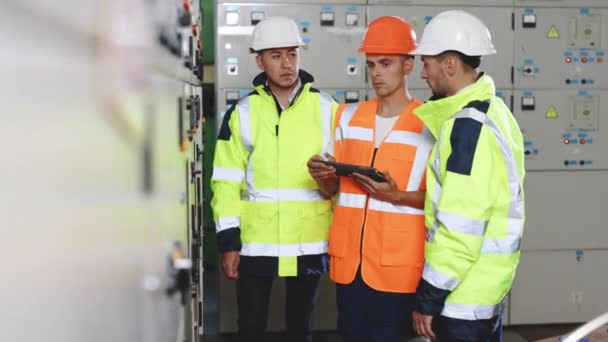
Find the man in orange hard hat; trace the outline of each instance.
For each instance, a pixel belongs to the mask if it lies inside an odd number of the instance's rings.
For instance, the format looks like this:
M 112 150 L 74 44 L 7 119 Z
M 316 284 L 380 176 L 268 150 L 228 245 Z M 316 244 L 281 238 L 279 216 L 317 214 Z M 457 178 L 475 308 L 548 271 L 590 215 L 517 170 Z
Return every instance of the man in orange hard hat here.
M 421 276 L 424 256 L 425 229 L 424 220 L 425 168 L 434 140 L 419 118 L 411 112 L 422 103 L 410 96 L 407 87 L 407 78 L 414 66 L 413 57 L 408 53 L 416 48 L 416 38 L 412 27 L 399 17 L 384 16 L 376 19 L 369 24 L 359 51 L 366 53 L 367 71 L 377 97 L 368 101 L 343 105 L 338 110 L 335 123 L 335 138 L 325 152 L 340 162 L 374 167 L 383 172 L 385 181 L 376 181 L 362 174 L 354 173 L 348 177 L 336 177 L 336 169 L 317 161 L 322 157 L 315 155 L 307 163 L 310 173 L 326 196 L 338 196 L 329 236 L 330 276 L 337 285 L 338 329 L 343 340 L 347 342 L 361 341 L 396 342 L 413 335 L 411 317 L 415 302 L 415 293 Z

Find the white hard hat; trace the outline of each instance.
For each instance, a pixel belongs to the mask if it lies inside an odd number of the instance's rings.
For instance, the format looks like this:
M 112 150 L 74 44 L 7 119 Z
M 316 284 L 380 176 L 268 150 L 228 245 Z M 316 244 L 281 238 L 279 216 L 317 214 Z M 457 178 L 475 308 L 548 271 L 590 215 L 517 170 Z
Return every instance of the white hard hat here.
M 477 17 L 469 13 L 457 10 L 443 12 L 434 17 L 425 27 L 418 46 L 414 51 L 410 52 L 411 55 L 423 55 L 434 56 L 446 51 L 457 51 L 469 56 L 479 56 L 495 54 L 496 51 L 492 42 L 491 35 L 485 24 Z
M 298 47 L 304 45 L 303 41 L 300 35 L 298 26 L 292 19 L 285 17 L 269 17 L 259 22 L 254 28 L 250 48 L 254 51 L 258 51 L 271 48 Z

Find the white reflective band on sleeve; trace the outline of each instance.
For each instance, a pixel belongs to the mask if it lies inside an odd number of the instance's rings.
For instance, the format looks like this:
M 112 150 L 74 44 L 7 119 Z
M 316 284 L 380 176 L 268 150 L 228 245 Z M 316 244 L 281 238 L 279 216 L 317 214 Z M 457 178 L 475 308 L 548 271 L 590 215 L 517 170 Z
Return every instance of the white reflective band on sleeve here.
M 512 151 L 507 141 L 495 124 L 488 116 L 472 108 L 461 111 L 454 117 L 459 118 L 471 118 L 485 125 L 491 130 L 495 137 L 506 165 L 511 199 L 507 224 L 507 237 L 503 239 L 494 239 L 486 238 L 482 246 L 482 253 L 491 254 L 510 254 L 519 251 L 521 247 L 521 236 L 523 231 L 524 211 L 522 193 L 522 186 L 521 178 L 518 173 Z
M 212 179 L 215 180 L 227 181 L 236 182 L 242 182 L 245 176 L 245 172 L 243 170 L 230 168 L 218 167 L 213 167 L 213 174 Z
M 219 218 L 216 222 L 216 232 L 218 233 L 224 230 L 232 228 L 240 227 L 240 217 L 238 216 L 233 216 L 231 217 L 225 217 Z
M 249 97 L 245 97 L 245 98 L 239 101 L 237 105 L 239 112 L 240 128 L 241 138 L 244 145 L 250 153 L 253 149 L 251 130 L 250 100 Z
M 452 291 L 460 284 L 460 280 L 444 274 L 434 269 L 426 261 L 425 263 L 422 276 L 423 279 L 433 286 L 440 289 Z
M 283 257 L 288 257 L 304 255 L 314 255 L 326 253 L 328 244 L 326 240 L 321 242 L 316 242 L 293 244 L 274 244 L 252 243 L 243 243 L 240 254 L 247 256 L 260 256 Z
M 326 199 L 323 196 L 318 190 L 306 189 L 267 189 L 263 190 L 254 190 L 249 192 L 242 197 L 243 200 L 254 202 L 264 202 L 285 201 L 302 202 L 321 201 Z
M 320 110 L 322 126 L 322 147 L 324 148 L 328 145 L 331 138 L 332 124 L 332 100 L 330 96 L 324 92 L 320 92 Z
M 455 214 L 443 211 L 438 211 L 436 215 L 438 220 L 449 230 L 452 231 L 467 234 L 478 236 L 484 236 L 488 221 L 472 219 Z
M 403 205 L 396 205 L 389 202 L 379 200 L 374 198 L 370 198 L 368 205 L 368 209 L 382 212 L 403 214 L 418 215 L 424 215 L 424 210 Z
M 420 142 L 417 146 L 416 156 L 413 164 L 407 186 L 406 191 L 419 191 L 423 177 L 426 171 L 426 166 L 432 149 L 435 143 L 435 139 L 428 129 L 425 127 L 423 131 L 420 135 Z
M 362 194 L 339 193 L 338 198 L 337 205 L 340 206 L 352 208 L 357 208 L 361 209 L 365 207 L 367 196 Z
M 486 254 L 511 254 L 515 253 L 519 251 L 521 247 L 521 236 L 508 236 L 505 238 L 498 239 L 494 238 L 485 238 L 482 245 L 481 253 Z
M 343 129 L 344 139 L 358 140 L 365 141 L 374 141 L 374 131 L 373 129 L 358 127 L 349 126 Z
M 447 317 L 465 320 L 474 320 L 489 319 L 494 317 L 499 314 L 501 308 L 501 304 L 487 305 L 463 304 L 453 303 L 446 301 L 441 315 Z
M 517 171 L 515 162 L 510 146 L 500 131 L 491 119 L 485 114 L 473 108 L 465 108 L 454 116 L 455 119 L 462 118 L 469 118 L 478 121 L 490 129 L 495 137 L 506 165 L 511 199 L 507 224 L 507 237 L 499 239 L 497 238 L 484 238 L 481 252 L 485 254 L 510 254 L 518 252 L 521 248 L 521 237 L 523 230 L 524 212 L 523 199 L 521 195 L 522 191 L 522 185 L 521 178 Z M 437 219 L 438 219 L 437 204 L 441 194 L 440 169 L 440 160 L 439 149 L 436 149 L 436 154 L 433 163 L 433 170 L 437 181 L 435 194 L 432 199 L 435 221 L 432 229 L 427 232 L 427 241 L 431 243 L 438 228 Z M 442 137 L 440 133 L 438 146 L 440 144 Z

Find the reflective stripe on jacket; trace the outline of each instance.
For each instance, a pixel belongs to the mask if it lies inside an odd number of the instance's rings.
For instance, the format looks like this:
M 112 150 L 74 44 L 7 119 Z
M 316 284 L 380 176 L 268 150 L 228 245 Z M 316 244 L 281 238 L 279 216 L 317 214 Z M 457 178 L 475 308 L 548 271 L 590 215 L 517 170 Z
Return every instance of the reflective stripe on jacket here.
M 297 276 L 297 256 L 326 253 L 328 229 L 331 221 L 331 202 L 322 196 L 314 180 L 308 173 L 306 162 L 313 154 L 319 154 L 332 137 L 332 125 L 337 105 L 330 96 L 311 87 L 312 76 L 301 72 L 302 88 L 290 106 L 281 111 L 273 95 L 264 84 L 259 84 L 253 93 L 242 99 L 227 116 L 220 132 L 216 146 L 212 183 L 213 197 L 212 204 L 218 236 L 225 230 L 240 228 L 241 256 L 255 256 L 278 257 L 278 272 L 280 276 Z
M 414 110 L 438 138 L 430 158 L 427 170 L 427 190 L 425 204 L 425 221 L 427 228 L 426 259 L 421 286 L 418 296 L 422 306 L 427 306 L 427 311 L 439 310 L 443 316 L 467 320 L 488 319 L 497 315 L 501 309 L 501 304 L 511 287 L 519 259 L 524 220 L 524 204 L 523 191 L 524 167 L 523 138 L 519 127 L 509 109 L 495 94 L 494 83 L 489 76 L 483 75 L 473 84 L 455 95 L 434 101 L 430 101 Z M 430 292 L 445 293 L 445 302 L 432 304 L 430 298 L 437 298 Z

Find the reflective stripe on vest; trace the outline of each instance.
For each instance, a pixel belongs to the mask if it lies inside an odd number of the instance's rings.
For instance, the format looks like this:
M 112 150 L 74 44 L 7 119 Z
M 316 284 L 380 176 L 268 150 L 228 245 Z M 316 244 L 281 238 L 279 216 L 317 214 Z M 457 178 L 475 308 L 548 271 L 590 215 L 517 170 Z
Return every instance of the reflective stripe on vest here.
M 368 209 L 377 211 L 381 212 L 392 213 L 404 214 L 415 215 L 420 215 L 420 216 L 424 215 L 424 210 L 407 206 L 402 205 L 398 205 L 388 202 L 379 200 L 374 198 L 369 198 Z
M 314 255 L 326 253 L 328 244 L 326 240 L 319 242 L 314 242 L 291 244 L 277 244 L 255 243 L 243 243 L 240 254 L 247 256 L 293 257 L 303 255 Z
M 340 193 L 339 192 L 337 203 L 338 206 L 363 209 L 365 207 L 367 196 L 363 194 Z
M 524 221 L 522 192 L 520 178 L 517 172 L 516 165 L 512 153 L 506 140 L 492 120 L 484 113 L 472 108 L 466 108 L 454 116 L 454 119 L 463 118 L 467 118 L 475 120 L 488 127 L 494 135 L 497 141 L 506 166 L 510 192 L 511 196 L 509 212 L 507 222 L 507 237 L 502 239 L 492 238 L 484 238 L 482 245 L 481 253 L 486 254 L 512 254 L 520 250 L 521 246 L 521 237 Z M 438 201 L 441 194 L 440 167 L 440 152 L 438 147 L 433 162 L 433 171 L 437 179 L 437 183 L 435 189 L 432 200 L 434 219 L 433 227 L 427 233 L 427 241 L 431 243 L 438 228 L 438 221 L 442 221 L 446 227 L 461 227 L 464 221 L 462 217 L 448 217 L 444 212 L 441 218 L 438 211 Z M 470 228 L 476 236 L 483 224 L 469 219 L 471 224 L 475 226 Z M 440 133 L 437 146 L 440 146 L 442 139 L 442 135 Z
M 426 169 L 425 166 L 435 141 L 430 131 L 424 127 L 422 133 L 418 133 L 410 131 L 395 130 L 390 132 L 383 142 L 389 143 L 416 146 L 416 153 L 412 168 L 405 191 L 417 191 L 420 187 Z M 335 142 L 341 146 L 345 139 L 374 142 L 374 129 L 352 126 L 348 125 L 359 108 L 360 103 L 352 103 L 345 106 L 342 112 L 339 124 L 335 131 Z M 369 208 L 378 211 L 418 215 L 424 215 L 424 211 L 406 206 L 398 206 L 372 198 L 370 199 Z M 347 195 L 354 196 L 359 194 L 351 194 L 341 193 L 340 196 Z M 340 199 L 336 205 L 341 205 Z M 356 208 L 363 208 L 364 206 L 356 206 Z M 346 205 L 348 208 L 353 206 Z

